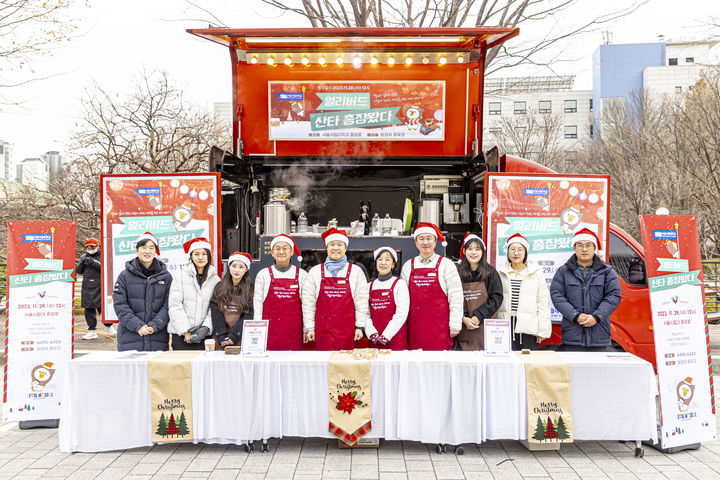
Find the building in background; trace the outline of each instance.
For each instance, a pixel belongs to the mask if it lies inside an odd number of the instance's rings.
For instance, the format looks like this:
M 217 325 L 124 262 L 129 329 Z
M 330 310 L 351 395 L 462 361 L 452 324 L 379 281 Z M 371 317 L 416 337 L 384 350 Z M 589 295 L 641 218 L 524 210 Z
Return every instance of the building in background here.
M 0 179 L 2 180 L 9 181 L 14 180 L 15 176 L 12 167 L 12 146 L 10 143 L 0 140 Z
M 214 102 L 213 105 L 213 112 L 215 120 L 223 124 L 232 125 L 232 106 L 231 102 Z
M 47 192 L 49 183 L 49 171 L 48 166 L 45 161 L 40 158 L 25 158 L 18 164 L 17 173 L 17 181 L 25 185 L 33 187 L 38 190 Z

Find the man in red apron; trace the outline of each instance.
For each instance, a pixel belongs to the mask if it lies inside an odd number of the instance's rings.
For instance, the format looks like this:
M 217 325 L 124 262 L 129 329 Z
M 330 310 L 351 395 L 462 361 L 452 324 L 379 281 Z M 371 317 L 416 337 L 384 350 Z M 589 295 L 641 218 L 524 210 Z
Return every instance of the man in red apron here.
M 316 341 L 316 350 L 330 350 L 353 349 L 356 341 L 362 339 L 362 329 L 368 315 L 368 290 L 367 279 L 362 269 L 349 263 L 345 254 L 349 242 L 345 231 L 332 228 L 321 234 L 327 249 L 328 256 L 324 263 L 313 267 L 308 274 L 308 282 L 302 293 L 303 314 L 305 335 L 305 342 Z
M 454 263 L 434 252 L 438 239 L 446 246 L 443 235 L 433 223 L 419 222 L 413 235 L 420 255 L 409 260 L 403 266 L 401 278 L 407 281 L 409 290 L 410 306 L 407 324 L 408 330 L 409 349 L 438 350 L 451 350 L 453 343 L 452 338 L 461 331 L 463 312 L 463 292 L 461 280 Z
M 275 351 L 280 350 L 302 350 L 303 324 L 301 295 L 308 278 L 307 272 L 291 264 L 293 253 L 301 260 L 299 249 L 293 240 L 289 236 L 282 234 L 273 238 L 270 245 L 270 252 L 275 261 L 274 265 L 258 272 L 255 280 L 253 304 L 255 320 L 269 320 L 269 327 L 267 345 L 267 350 Z

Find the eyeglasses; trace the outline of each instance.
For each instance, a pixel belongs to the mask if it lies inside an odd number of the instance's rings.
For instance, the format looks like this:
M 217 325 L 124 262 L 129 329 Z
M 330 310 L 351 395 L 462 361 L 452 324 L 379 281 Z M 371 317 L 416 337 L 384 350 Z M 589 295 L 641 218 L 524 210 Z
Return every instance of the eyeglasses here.
M 575 247 L 581 250 L 591 250 L 595 248 L 594 244 L 592 243 L 583 244 L 579 243 L 576 243 Z

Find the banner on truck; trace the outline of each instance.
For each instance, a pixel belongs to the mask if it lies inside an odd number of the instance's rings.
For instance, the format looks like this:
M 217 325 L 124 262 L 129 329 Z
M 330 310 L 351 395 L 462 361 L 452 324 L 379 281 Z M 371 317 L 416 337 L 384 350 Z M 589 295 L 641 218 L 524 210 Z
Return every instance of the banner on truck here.
M 158 239 L 160 251 L 159 257 L 166 265 L 170 273 L 175 275 L 188 261 L 188 255 L 184 252 L 183 244 L 192 238 L 203 237 L 209 239 L 213 247 L 211 263 L 217 267 L 220 254 L 219 227 L 220 173 L 101 175 L 102 221 L 102 266 L 103 316 L 104 320 L 118 320 L 113 307 L 113 286 L 120 272 L 125 269 L 125 263 L 136 257 L 136 239 L 144 232 L 150 232 Z
M 71 221 L 9 221 L 8 225 L 7 250 L 8 308 L 6 326 L 3 421 L 24 421 L 60 418 L 63 380 L 68 363 L 73 353 L 73 304 L 75 273 L 76 225 Z
M 528 239 L 530 246 L 529 258 L 539 264 L 549 286 L 555 273 L 574 253 L 571 244 L 574 233 L 586 227 L 598 234 L 602 248 L 595 253 L 607 262 L 608 223 L 609 213 L 609 176 L 546 174 L 529 174 L 485 173 L 485 197 L 484 227 L 488 261 L 496 267 L 507 261 L 505 243 L 512 234 L 520 233 Z M 562 322 L 562 316 L 550 303 L 552 322 Z
M 269 140 L 408 141 L 443 141 L 445 134 L 445 81 L 308 81 L 304 82 L 268 82 Z
M 704 291 L 702 267 L 696 217 L 675 215 L 641 215 L 640 220 L 648 277 L 661 408 L 661 448 L 670 448 L 716 439 L 716 424 L 708 326 L 704 311 Z

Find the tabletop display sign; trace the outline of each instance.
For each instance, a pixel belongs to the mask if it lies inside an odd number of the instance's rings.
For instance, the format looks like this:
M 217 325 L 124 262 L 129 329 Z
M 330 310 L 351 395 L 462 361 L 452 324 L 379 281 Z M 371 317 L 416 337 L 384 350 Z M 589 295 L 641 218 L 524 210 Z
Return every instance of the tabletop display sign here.
M 220 220 L 220 173 L 167 174 L 101 175 L 102 215 L 102 266 L 103 316 L 104 320 L 118 320 L 113 307 L 113 285 L 121 271 L 125 270 L 125 263 L 136 257 L 136 240 L 143 232 L 150 232 L 159 240 L 160 260 L 165 263 L 169 272 L 175 275 L 189 260 L 183 249 L 184 242 L 196 237 L 204 237 L 210 240 L 213 247 L 211 254 L 213 264 L 217 269 L 220 250 L 219 224 Z
M 444 141 L 445 81 L 324 81 L 288 82 L 270 81 L 268 85 L 269 140 L 378 141 Z
M 267 356 L 267 341 L 269 322 L 268 320 L 248 320 L 243 323 L 243 328 L 241 348 L 241 353 L 243 356 L 262 357 Z
M 73 352 L 73 304 L 76 230 L 75 222 L 69 221 L 8 221 L 7 250 L 8 305 L 6 328 L 3 410 L 4 421 L 24 421 L 60 418 L 63 378 Z
M 696 217 L 675 215 L 642 215 L 640 219 L 647 267 L 661 408 L 661 448 L 672 448 L 716 439 L 716 424 L 712 374 L 707 320 L 704 313 L 704 293 L 703 276 Z
M 509 356 L 511 353 L 511 330 L 510 319 L 484 319 L 484 350 L 486 355 L 501 356 Z
M 549 286 L 555 273 L 574 253 L 571 242 L 574 233 L 584 228 L 588 228 L 597 234 L 602 248 L 595 253 L 607 262 L 609 202 L 610 176 L 545 174 L 527 174 L 485 173 L 485 198 L 484 229 L 489 261 L 495 268 L 507 261 L 506 241 L 512 234 L 519 233 L 526 237 L 530 245 L 529 257 L 538 263 Z M 551 320 L 556 323 L 562 322 L 562 315 L 550 302 Z

